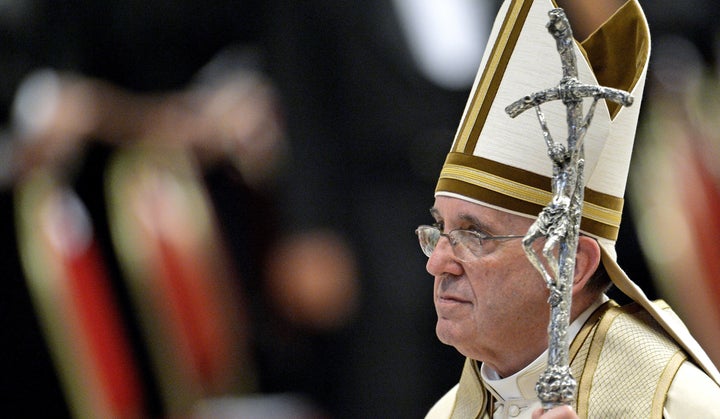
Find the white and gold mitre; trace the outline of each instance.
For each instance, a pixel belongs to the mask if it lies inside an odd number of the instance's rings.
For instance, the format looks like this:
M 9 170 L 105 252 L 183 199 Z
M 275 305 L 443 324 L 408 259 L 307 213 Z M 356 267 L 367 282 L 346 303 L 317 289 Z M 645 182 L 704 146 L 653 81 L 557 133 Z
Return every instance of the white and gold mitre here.
M 504 2 L 496 21 L 477 77 L 451 150 L 444 165 L 436 191 L 437 195 L 458 195 L 506 210 L 534 217 L 550 202 L 552 167 L 537 117 L 532 110 L 511 119 L 505 111 L 505 107 L 526 95 L 559 85 L 562 75 L 562 67 L 555 41 L 546 28 L 548 13 L 554 6 L 550 0 L 522 1 Z M 630 2 L 582 45 L 575 43 L 579 81 L 584 83 L 612 87 L 629 92 L 635 99 L 635 105 L 625 108 L 601 100 L 585 138 L 585 178 L 586 188 L 582 228 L 587 234 L 613 241 L 617 238 L 622 212 L 623 198 L 649 56 L 649 32 L 642 12 L 636 2 Z M 563 142 L 567 137 L 567 112 L 561 100 L 541 105 L 549 128 L 556 141 Z
M 506 107 L 521 98 L 558 85 L 564 73 L 555 40 L 547 30 L 548 12 L 557 6 L 550 0 L 506 0 L 499 11 L 458 130 L 441 172 L 434 195 L 454 197 L 534 219 L 551 200 L 552 166 L 537 115 L 531 109 L 512 119 L 505 111 Z M 579 82 L 587 84 L 609 87 L 629 92 L 634 99 L 632 106 L 625 107 L 603 100 L 598 101 L 592 121 L 584 138 L 585 188 L 581 231 L 599 240 L 604 265 L 616 287 L 650 312 L 664 327 L 717 382 L 720 374 L 674 313 L 663 310 L 648 300 L 642 290 L 630 280 L 616 262 L 615 246 L 622 215 L 623 201 L 650 53 L 650 34 L 645 16 L 637 0 L 628 0 L 620 9 L 582 43 L 574 42 Z M 564 143 L 568 135 L 567 110 L 561 100 L 541 104 L 550 132 L 556 142 Z M 586 114 L 593 99 L 587 98 L 584 107 Z

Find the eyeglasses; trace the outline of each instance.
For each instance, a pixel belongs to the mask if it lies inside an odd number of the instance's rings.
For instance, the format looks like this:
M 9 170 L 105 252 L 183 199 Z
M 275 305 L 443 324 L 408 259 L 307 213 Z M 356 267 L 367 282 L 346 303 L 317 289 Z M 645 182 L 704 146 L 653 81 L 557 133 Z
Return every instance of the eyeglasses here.
M 485 241 L 492 240 L 501 240 L 523 238 L 525 235 L 511 235 L 491 236 L 476 231 L 460 229 L 453 230 L 447 233 L 442 233 L 437 226 L 421 225 L 415 231 L 419 241 L 422 251 L 427 257 L 431 256 L 441 237 L 447 237 L 455 253 L 460 259 L 467 260 L 467 256 L 479 257 L 484 253 L 483 248 Z

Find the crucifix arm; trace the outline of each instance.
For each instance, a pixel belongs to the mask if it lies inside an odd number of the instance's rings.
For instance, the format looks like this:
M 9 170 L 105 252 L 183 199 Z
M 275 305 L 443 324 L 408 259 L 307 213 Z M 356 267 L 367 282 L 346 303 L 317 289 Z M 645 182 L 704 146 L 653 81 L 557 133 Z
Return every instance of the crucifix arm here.
M 554 87 L 526 96 L 514 102 L 506 107 L 505 110 L 508 115 L 513 118 L 517 116 L 528 109 L 537 107 L 546 102 L 561 99 L 560 90 L 556 87 Z
M 633 102 L 633 97 L 627 92 L 617 89 L 601 86 L 595 86 L 580 84 L 578 92 L 581 97 L 593 97 L 597 99 L 604 99 L 626 106 L 631 106 Z
M 603 99 L 618 103 L 624 106 L 630 106 L 633 102 L 633 98 L 626 92 L 613 88 L 577 83 L 572 86 L 572 89 L 564 89 L 555 87 L 543 90 L 524 97 L 512 103 L 505 108 L 506 113 L 511 117 L 515 117 L 527 110 L 549 101 L 558 100 L 569 101 L 576 100 L 578 101 L 586 97 L 593 97 L 596 99 Z

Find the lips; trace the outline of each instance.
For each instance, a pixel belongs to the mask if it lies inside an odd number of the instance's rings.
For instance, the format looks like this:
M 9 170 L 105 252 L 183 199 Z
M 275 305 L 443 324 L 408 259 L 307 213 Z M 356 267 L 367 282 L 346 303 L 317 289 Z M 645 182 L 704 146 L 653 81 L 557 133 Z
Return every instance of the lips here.
M 460 292 L 462 287 L 462 280 L 459 276 L 446 275 L 441 277 L 436 277 L 435 291 L 436 297 L 436 305 L 446 305 L 469 304 L 473 301 L 463 296 L 465 293 Z
M 468 304 L 471 302 L 470 301 L 457 296 L 446 294 L 441 294 L 443 295 L 438 295 L 437 299 L 438 303 L 453 304 Z

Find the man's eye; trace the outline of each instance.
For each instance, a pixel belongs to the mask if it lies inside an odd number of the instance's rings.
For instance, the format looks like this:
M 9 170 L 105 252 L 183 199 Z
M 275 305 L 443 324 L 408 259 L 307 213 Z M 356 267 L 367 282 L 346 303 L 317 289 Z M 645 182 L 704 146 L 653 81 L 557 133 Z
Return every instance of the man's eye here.
M 432 226 L 436 228 L 440 231 L 443 232 L 444 230 L 444 223 L 440 222 L 437 222 L 432 224 Z

